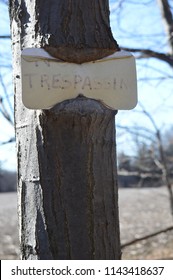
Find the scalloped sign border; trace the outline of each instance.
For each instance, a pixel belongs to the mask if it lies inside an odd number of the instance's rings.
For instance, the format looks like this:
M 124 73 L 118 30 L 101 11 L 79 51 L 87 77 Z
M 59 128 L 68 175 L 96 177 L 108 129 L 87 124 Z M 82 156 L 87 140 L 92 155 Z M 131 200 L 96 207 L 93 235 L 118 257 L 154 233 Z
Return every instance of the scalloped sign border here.
M 56 59 L 48 54 L 44 49 L 38 48 L 27 48 L 22 51 L 21 58 L 22 82 L 22 99 L 25 106 L 30 109 L 48 109 L 65 100 L 75 98 L 80 94 L 99 101 L 103 103 L 107 106 L 113 109 L 122 110 L 131 109 L 135 107 L 137 103 L 137 85 L 135 59 L 130 52 L 122 51 L 116 52 L 112 55 L 99 60 L 81 64 L 69 63 Z

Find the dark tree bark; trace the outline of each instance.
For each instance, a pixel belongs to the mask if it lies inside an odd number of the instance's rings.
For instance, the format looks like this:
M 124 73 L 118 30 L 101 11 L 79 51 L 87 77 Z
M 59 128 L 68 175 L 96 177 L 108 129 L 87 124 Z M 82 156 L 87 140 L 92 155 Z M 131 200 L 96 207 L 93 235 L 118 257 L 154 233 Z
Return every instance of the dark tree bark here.
M 21 49 L 29 47 L 43 47 L 54 56 L 66 61 L 80 63 L 100 58 L 119 49 L 112 36 L 109 23 L 109 12 L 108 1 L 103 0 L 95 1 L 66 1 L 62 0 L 40 1 L 36 0 L 28 1 L 10 0 L 11 31 L 12 35 L 15 95 L 15 115 L 18 161 L 18 190 L 20 237 L 22 259 L 120 259 L 120 252 L 117 183 L 115 140 L 115 117 L 116 111 L 109 110 L 100 103 L 94 100 L 81 97 L 71 100 L 65 101 L 49 110 L 29 110 L 23 106 L 21 99 L 21 84 L 20 59 Z
M 170 5 L 168 0 L 157 0 L 160 7 L 160 9 L 164 23 L 165 23 L 165 27 L 166 33 L 168 40 L 168 44 L 170 48 L 171 49 L 169 51 L 172 57 L 173 53 L 173 17 L 171 9 L 171 5 Z

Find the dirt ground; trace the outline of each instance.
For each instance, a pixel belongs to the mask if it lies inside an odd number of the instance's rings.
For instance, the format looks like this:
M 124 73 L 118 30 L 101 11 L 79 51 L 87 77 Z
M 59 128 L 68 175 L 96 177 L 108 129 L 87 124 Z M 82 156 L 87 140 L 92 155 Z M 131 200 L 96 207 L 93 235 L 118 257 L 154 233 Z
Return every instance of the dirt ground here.
M 166 228 L 173 225 L 173 219 L 170 213 L 168 195 L 165 187 L 161 187 L 159 188 L 131 189 L 120 189 L 119 192 L 120 225 L 121 233 L 121 243 L 123 244 L 136 238 L 142 237 L 149 234 Z M 0 193 L 0 259 L 19 259 L 19 246 L 18 237 L 17 214 L 17 197 L 16 193 Z M 122 259 L 173 259 L 173 230 L 159 235 L 137 243 L 133 245 L 126 247 L 122 250 Z
M 120 217 L 120 221 L 121 243 L 123 244 L 136 238 L 139 238 L 161 230 L 171 226 L 173 226 L 173 218 L 171 215 L 170 209 L 167 189 L 164 187 L 157 188 L 131 189 L 120 189 L 119 194 Z M 122 250 L 122 259 L 173 259 L 173 230 L 166 233 L 163 233 L 151 238 L 144 240 L 133 245 L 127 247 Z

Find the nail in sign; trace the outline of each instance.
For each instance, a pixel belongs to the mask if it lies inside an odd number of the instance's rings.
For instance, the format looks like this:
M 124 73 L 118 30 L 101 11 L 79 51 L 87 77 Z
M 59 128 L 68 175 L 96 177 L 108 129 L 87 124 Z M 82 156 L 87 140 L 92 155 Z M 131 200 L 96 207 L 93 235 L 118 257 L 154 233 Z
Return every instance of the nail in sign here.
M 69 63 L 58 60 L 49 55 L 45 50 L 37 48 L 27 48 L 22 51 L 21 61 L 22 73 L 22 99 L 25 106 L 31 109 L 47 109 L 65 100 L 75 98 L 80 94 L 90 98 L 98 100 L 113 109 L 131 109 L 135 107 L 137 103 L 137 93 L 136 70 L 134 57 L 129 52 L 121 51 L 117 52 L 112 55 L 96 61 L 81 64 Z

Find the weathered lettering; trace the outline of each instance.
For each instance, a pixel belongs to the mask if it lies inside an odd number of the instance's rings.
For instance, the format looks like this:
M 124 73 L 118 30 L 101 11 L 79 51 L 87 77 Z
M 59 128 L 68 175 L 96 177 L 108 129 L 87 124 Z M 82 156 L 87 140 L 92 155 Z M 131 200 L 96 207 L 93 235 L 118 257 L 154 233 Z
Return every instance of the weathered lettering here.
M 71 88 L 69 87 L 72 87 L 72 82 L 68 79 L 63 77 L 62 80 L 62 85 L 61 89 L 65 89 L 64 90 Z
M 52 88 L 60 88 L 60 83 L 59 85 L 61 76 L 60 74 L 56 75 L 53 75 L 52 78 Z
M 50 82 L 50 78 L 47 74 L 43 74 L 42 76 L 41 74 L 41 87 L 42 87 L 46 86 L 49 91 L 51 86 Z
M 100 100 L 112 108 L 119 109 L 132 109 L 136 104 L 137 100 L 135 79 L 136 79 L 134 59 L 132 56 L 125 54 L 124 58 L 116 59 L 117 53 L 114 58 L 107 59 L 94 62 L 86 63 L 80 65 L 72 63 L 66 63 L 62 61 L 57 61 L 41 57 L 33 56 L 33 60 L 30 54 L 28 60 L 25 51 L 22 59 L 22 89 L 23 103 L 30 108 L 49 108 L 59 102 L 70 99 L 75 98 L 80 94 L 92 99 Z
M 88 77 L 84 78 L 84 83 L 83 81 L 82 89 L 85 89 L 86 87 L 90 89 L 91 90 L 92 90 L 91 81 L 89 77 L 87 76 Z
M 85 76 L 77 74 L 69 76 L 61 73 L 56 73 L 52 75 L 44 74 L 38 75 L 40 74 L 27 73 L 29 74 L 25 74 L 30 89 L 31 87 L 31 90 L 34 86 L 35 81 L 34 77 L 36 76 L 37 79 L 40 80 L 40 86 L 43 88 L 47 88 L 48 90 L 59 89 L 59 90 L 76 89 L 81 91 L 90 90 L 94 91 L 105 90 L 114 90 L 116 91 L 117 89 L 122 90 L 125 88 L 127 89 L 127 86 L 123 78 L 119 79 L 117 77 L 109 78 L 102 78 L 91 76 Z M 50 67 L 50 62 L 46 60 L 41 61 L 43 62 L 35 61 L 35 67 L 41 67 L 40 63 L 44 63 L 45 66 Z
M 98 90 L 102 88 L 102 84 L 100 80 L 97 78 L 93 80 L 93 88 L 94 90 Z
M 74 78 L 74 87 L 76 90 L 77 86 L 78 85 L 82 82 L 82 77 L 79 75 L 75 75 Z
M 50 90 L 56 89 L 65 90 L 70 89 L 70 88 L 74 90 L 74 89 L 82 91 L 89 90 L 97 91 L 102 90 L 114 90 L 116 91 L 117 89 L 122 90 L 120 89 L 126 88 L 127 90 L 127 85 L 123 79 L 112 78 L 108 79 L 101 79 L 93 77 L 88 77 L 90 76 L 83 77 L 79 75 L 75 75 L 71 77 L 59 74 L 50 75 L 46 74 L 40 74 L 42 75 L 29 73 L 24 75 L 27 79 L 24 81 L 27 82 L 30 89 L 34 89 L 34 84 L 36 83 L 38 88 L 38 81 L 40 81 L 39 83 L 41 88 L 46 88 Z
M 28 77 L 27 81 L 28 81 L 29 88 L 33 88 L 33 79 L 32 79 L 35 75 L 36 74 L 29 73 L 24 75 L 27 79 Z
M 123 78 L 120 80 L 120 89 L 126 88 L 127 90 L 127 86 Z

